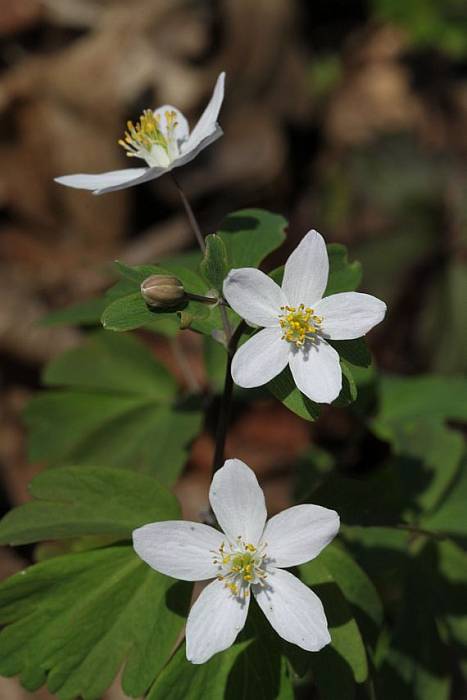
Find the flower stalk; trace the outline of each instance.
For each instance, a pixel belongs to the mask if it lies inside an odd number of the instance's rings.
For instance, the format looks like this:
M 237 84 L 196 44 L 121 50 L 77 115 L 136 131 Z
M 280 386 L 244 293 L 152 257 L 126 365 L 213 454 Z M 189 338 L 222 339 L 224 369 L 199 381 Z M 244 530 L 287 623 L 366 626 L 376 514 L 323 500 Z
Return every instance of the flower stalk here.
M 246 328 L 244 321 L 241 321 L 230 338 L 227 345 L 227 358 L 224 384 L 216 432 L 215 447 L 213 459 L 212 470 L 213 475 L 223 464 L 225 457 L 225 445 L 227 433 L 231 410 L 233 391 L 233 380 L 231 370 L 232 361 L 238 346 L 239 341 Z
M 192 208 L 178 180 L 172 171 L 171 175 L 174 183 L 178 191 L 183 205 L 192 229 L 202 253 L 204 253 L 206 249 L 205 241 Z
M 224 464 L 225 445 L 231 409 L 233 392 L 232 361 L 237 349 L 240 338 L 247 326 L 243 320 L 239 323 L 236 329 L 232 332 L 227 313 L 227 303 L 223 298 L 217 299 L 185 292 L 185 298 L 207 303 L 218 303 L 224 331 L 227 351 L 227 358 L 223 391 L 221 399 L 221 403 L 216 431 L 215 447 L 212 468 L 213 474 Z M 204 239 L 198 222 L 188 199 L 174 174 L 170 173 L 178 190 L 187 215 L 194 233 L 202 252 L 206 250 Z

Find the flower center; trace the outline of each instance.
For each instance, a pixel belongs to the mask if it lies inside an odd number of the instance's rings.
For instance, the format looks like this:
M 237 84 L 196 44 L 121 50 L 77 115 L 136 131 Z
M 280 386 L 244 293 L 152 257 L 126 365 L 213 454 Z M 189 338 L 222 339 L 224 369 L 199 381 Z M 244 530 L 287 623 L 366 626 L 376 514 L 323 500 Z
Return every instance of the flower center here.
M 321 329 L 320 327 L 323 319 L 315 314 L 313 309 L 300 304 L 298 307 L 286 306 L 281 307 L 282 313 L 279 318 L 279 322 L 283 332 L 282 338 L 294 344 L 298 347 L 302 347 L 307 339 L 313 338 Z
M 148 109 L 143 112 L 140 118 L 134 125 L 132 121 L 127 121 L 127 130 L 124 135 L 118 142 L 125 150 L 128 157 L 136 157 L 145 159 L 149 165 L 165 167 L 169 165 L 175 157 L 179 155 L 179 149 L 175 133 L 178 125 L 175 111 L 166 111 L 161 121 L 161 116 Z
M 217 580 L 224 581 L 226 586 L 235 597 L 245 598 L 249 596 L 250 584 L 263 583 L 267 575 L 265 564 L 265 544 L 258 549 L 252 544 L 243 542 L 242 537 L 238 537 L 236 543 L 227 545 L 223 542 L 218 551 L 214 552 L 213 562 L 218 568 Z

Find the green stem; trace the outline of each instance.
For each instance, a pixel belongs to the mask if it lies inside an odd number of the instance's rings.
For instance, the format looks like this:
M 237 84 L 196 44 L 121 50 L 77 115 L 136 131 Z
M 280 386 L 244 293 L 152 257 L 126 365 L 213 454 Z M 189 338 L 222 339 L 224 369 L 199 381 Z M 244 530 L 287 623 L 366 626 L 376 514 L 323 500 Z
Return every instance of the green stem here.
M 395 525 L 396 529 L 404 530 L 410 533 L 415 536 L 426 537 L 437 540 L 442 541 L 448 537 L 442 533 L 437 532 L 424 529 L 414 525 L 406 524 L 399 524 Z
M 174 183 L 177 188 L 190 223 L 202 253 L 204 254 L 206 250 L 205 242 L 201 230 L 189 201 L 175 176 L 172 171 L 171 175 Z M 229 322 L 227 312 L 222 298 L 219 308 L 227 344 L 229 342 L 232 334 L 232 330 Z M 203 302 L 211 303 L 211 299 L 206 297 L 200 297 L 190 293 L 188 296 Z M 212 302 L 219 301 L 213 299 Z
M 213 474 L 221 467 L 224 461 L 225 444 L 231 408 L 233 389 L 233 382 L 231 374 L 231 364 L 241 336 L 245 328 L 245 324 L 242 320 L 233 333 L 230 324 L 224 300 L 221 298 L 219 306 L 220 313 L 227 345 L 227 358 L 224 388 L 222 396 L 216 435 L 215 451 L 213 461 Z M 203 255 L 206 250 L 205 242 L 192 208 L 176 177 L 172 172 L 172 179 L 179 193 L 191 226 Z M 186 294 L 190 298 L 210 303 L 212 299 L 192 294 Z
M 212 297 L 208 297 L 196 294 L 190 292 L 186 292 L 186 298 L 208 304 L 217 304 L 219 303 L 219 299 Z
M 376 696 L 373 679 L 369 677 L 364 684 L 364 687 L 367 693 L 368 699 L 371 700 L 376 700 Z
M 177 188 L 191 226 L 201 250 L 204 253 L 206 249 L 204 238 L 202 234 L 192 208 L 185 194 L 173 172 L 171 173 L 174 184 Z
M 225 445 L 229 420 L 230 416 L 233 392 L 233 381 L 231 373 L 231 368 L 232 360 L 238 345 L 239 340 L 245 329 L 246 325 L 244 321 L 241 321 L 229 339 L 227 347 L 227 359 L 223 393 L 221 399 L 221 403 L 216 433 L 216 439 L 212 470 L 213 474 L 223 465 L 225 457 Z

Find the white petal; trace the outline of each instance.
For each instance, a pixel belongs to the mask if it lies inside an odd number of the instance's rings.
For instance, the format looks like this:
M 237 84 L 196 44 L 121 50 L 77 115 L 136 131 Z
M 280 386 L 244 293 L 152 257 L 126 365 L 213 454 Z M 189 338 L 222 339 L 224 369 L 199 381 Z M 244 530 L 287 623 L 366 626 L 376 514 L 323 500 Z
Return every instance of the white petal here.
M 217 120 L 224 97 L 224 92 L 225 74 L 223 71 L 218 78 L 212 95 L 210 101 L 204 111 L 198 122 L 191 133 L 184 149 L 186 152 L 191 151 L 197 147 L 201 142 L 213 135 L 217 128 Z
M 202 150 L 222 136 L 224 131 L 217 125 L 215 130 L 208 136 L 197 144 L 197 146 L 187 151 L 187 141 L 182 146 L 181 151 L 182 155 L 174 160 L 171 165 L 172 168 L 182 166 L 192 161 L 198 154 Z
M 282 340 L 282 332 L 280 328 L 266 328 L 257 333 L 240 347 L 235 354 L 232 363 L 231 372 L 235 383 L 239 386 L 249 388 L 260 386 L 267 383 L 284 369 L 288 363 L 290 350 L 287 341 Z
M 230 306 L 243 318 L 250 324 L 265 327 L 278 326 L 281 312 L 281 306 L 286 305 L 287 301 L 280 287 L 266 274 L 255 268 L 232 269 L 223 283 L 223 293 Z
M 133 546 L 139 557 L 157 571 L 164 574 L 181 580 L 194 581 L 203 580 L 215 577 L 218 573 L 217 567 L 213 562 L 213 552 L 218 550 L 225 538 L 222 533 L 209 526 L 200 523 L 184 521 L 166 521 L 148 524 L 133 531 Z
M 312 400 L 319 403 L 330 403 L 338 397 L 342 387 L 342 374 L 339 362 L 339 354 L 325 341 L 321 339 L 316 344 L 308 343 L 301 349 L 293 350 L 289 356 L 289 363 L 293 378 L 296 385 L 302 393 Z
M 204 589 L 194 604 L 188 616 L 186 628 L 186 651 L 187 659 L 196 665 L 208 661 L 213 655 L 230 647 L 245 624 L 249 605 L 249 598 L 242 600 L 232 595 L 223 582 L 215 580 Z
M 180 144 L 186 141 L 189 136 L 189 128 L 188 123 L 183 113 L 174 106 L 166 104 L 154 110 L 154 115 L 160 119 L 160 126 L 162 133 L 166 136 L 170 130 L 167 129 L 167 122 L 166 113 L 174 112 L 176 116 L 175 118 L 176 126 L 173 133 L 178 143 Z
M 153 168 L 145 167 L 143 168 L 133 168 L 107 172 L 98 174 L 77 174 L 59 177 L 55 178 L 55 182 L 73 188 L 89 190 L 93 190 L 95 194 L 101 194 L 122 189 L 154 179 L 159 177 L 168 170 L 164 168 Z
M 326 618 L 322 604 L 318 596 L 314 593 L 297 578 L 289 572 L 281 569 L 271 569 L 266 580 L 267 586 L 263 587 L 256 585 L 252 587 L 256 600 L 272 626 L 282 638 L 308 651 L 318 651 L 331 641 Z
M 345 292 L 336 294 L 323 298 L 315 307 L 316 314 L 323 317 L 322 328 L 326 337 L 337 340 L 355 339 L 361 337 L 383 320 L 386 312 L 386 307 L 385 303 L 373 296 L 355 292 Z
M 290 305 L 297 306 L 302 303 L 306 306 L 313 306 L 322 296 L 326 288 L 329 272 L 329 261 L 326 246 L 323 238 L 316 230 L 310 230 L 289 257 L 285 265 L 282 287 Z
M 267 545 L 267 555 L 274 567 L 286 567 L 295 566 L 309 561 L 316 557 L 324 547 L 330 543 L 339 530 L 339 517 L 335 511 L 318 505 L 306 504 L 301 504 L 282 511 L 268 521 L 262 539 Z
M 209 495 L 210 503 L 220 526 L 233 543 L 240 536 L 245 543 L 257 545 L 262 534 L 267 516 L 264 494 L 253 471 L 239 459 L 230 459 L 225 462 L 224 466 L 215 473 L 211 485 Z

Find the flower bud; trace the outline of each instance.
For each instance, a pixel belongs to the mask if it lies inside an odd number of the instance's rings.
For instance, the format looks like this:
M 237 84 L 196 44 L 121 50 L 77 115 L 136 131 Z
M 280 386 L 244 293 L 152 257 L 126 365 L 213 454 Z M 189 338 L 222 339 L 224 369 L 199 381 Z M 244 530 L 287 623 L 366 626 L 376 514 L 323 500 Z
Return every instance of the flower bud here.
M 150 307 L 157 308 L 167 308 L 176 305 L 185 298 L 185 291 L 183 285 L 180 280 L 173 276 L 167 275 L 159 275 L 155 274 L 145 279 L 141 285 L 141 293 L 144 300 Z

